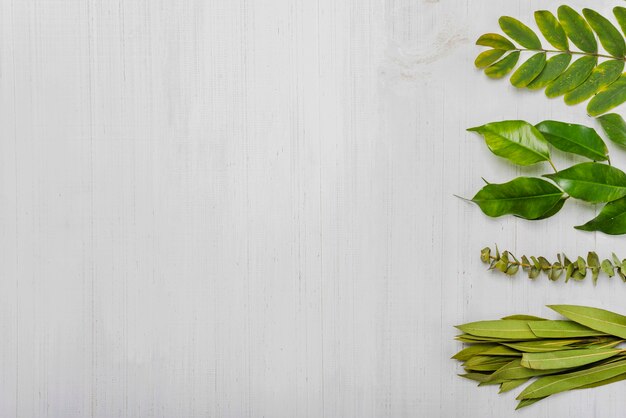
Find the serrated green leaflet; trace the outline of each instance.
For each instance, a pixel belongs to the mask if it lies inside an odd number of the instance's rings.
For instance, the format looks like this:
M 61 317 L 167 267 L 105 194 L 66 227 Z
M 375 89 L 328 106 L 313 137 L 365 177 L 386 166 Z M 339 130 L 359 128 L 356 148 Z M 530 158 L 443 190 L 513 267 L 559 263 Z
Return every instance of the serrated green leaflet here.
M 613 348 L 607 349 L 579 349 L 541 353 L 524 353 L 521 361 L 521 365 L 528 368 L 539 370 L 548 370 L 578 367 L 613 357 L 622 352 L 622 350 Z
M 485 125 L 468 129 L 468 131 L 476 132 L 483 136 L 488 147 L 493 153 L 510 161 L 516 164 L 524 166 L 550 160 L 550 153 L 547 142 L 540 132 L 532 125 L 524 121 L 503 121 L 490 123 Z
M 528 399 L 539 398 L 562 392 L 598 382 L 626 373 L 626 361 L 621 361 L 594 367 L 575 372 L 559 375 L 542 377 L 527 387 L 516 399 Z
M 540 89 L 544 88 L 554 80 L 566 70 L 572 58 L 572 56 L 568 54 L 559 54 L 548 59 L 542 72 L 532 82 L 527 85 L 527 88 L 532 89 Z
M 569 43 L 565 32 L 559 21 L 556 18 L 551 12 L 545 10 L 541 10 L 534 13 L 536 23 L 543 35 L 550 44 L 559 50 L 566 51 L 569 49 Z
M 591 27 L 596 33 L 604 49 L 613 56 L 619 57 L 623 57 L 626 51 L 626 45 L 622 36 L 617 28 L 607 19 L 595 11 L 590 9 L 585 8 L 583 11 L 583 15 Z
M 614 167 L 603 164 L 590 162 L 578 164 L 567 169 L 551 174 L 545 176 L 556 182 L 562 189 L 572 197 L 593 203 L 609 202 L 620 198 L 626 196 L 626 175 L 620 170 Z
M 608 159 L 608 150 L 604 142 L 594 129 L 582 125 L 572 124 L 556 121 L 544 121 L 535 126 L 548 142 L 556 148 L 562 151 L 577 154 L 595 161 L 604 161 Z
M 546 53 L 542 52 L 536 54 L 520 66 L 513 74 L 510 79 L 512 85 L 519 88 L 525 87 L 537 77 L 543 70 L 546 64 Z
M 572 321 L 554 320 L 548 321 L 529 321 L 528 325 L 532 332 L 539 338 L 568 338 L 583 337 L 600 336 L 605 335 L 605 333 L 592 329 Z
M 520 51 L 515 51 L 510 53 L 506 56 L 500 60 L 486 68 L 484 71 L 487 76 L 495 79 L 504 77 L 506 75 L 514 68 L 518 61 L 520 56 Z
M 519 320 L 498 320 L 496 321 L 482 321 L 469 323 L 457 326 L 455 327 L 457 328 L 465 333 L 479 337 L 502 338 L 517 340 L 527 340 L 538 339 L 528 326 L 527 321 Z
M 606 61 L 594 68 L 590 76 L 581 84 L 573 90 L 565 94 L 564 99 L 566 104 L 571 105 L 580 103 L 590 98 L 609 85 L 618 79 L 624 69 L 624 61 L 620 61 L 610 60 L 611 61 Z
M 499 19 L 499 24 L 502 30 L 510 37 L 523 47 L 531 49 L 541 49 L 542 47 L 541 42 L 535 33 L 527 26 L 515 18 L 504 16 Z
M 476 43 L 476 45 L 491 47 L 491 48 L 503 50 L 511 50 L 515 49 L 515 45 L 502 35 L 494 33 L 490 33 L 480 36 Z
M 585 56 L 575 61 L 557 78 L 546 87 L 545 93 L 547 97 L 553 98 L 564 94 L 574 89 L 583 83 L 591 74 L 594 68 L 597 64 L 597 58 L 593 56 Z
M 622 74 L 619 78 L 590 100 L 587 107 L 587 111 L 590 116 L 598 116 L 618 106 L 626 101 L 626 75 Z
M 478 55 L 475 61 L 475 66 L 478 68 L 483 68 L 487 67 L 495 62 L 507 51 L 494 49 L 490 49 L 485 51 Z
M 603 309 L 573 305 L 549 305 L 548 307 L 567 318 L 580 324 L 595 330 L 603 332 L 617 337 L 626 338 L 626 316 L 620 315 Z
M 622 117 L 618 114 L 612 113 L 603 115 L 597 118 L 605 133 L 610 140 L 620 145 L 626 146 L 626 123 Z
M 568 6 L 564 5 L 559 7 L 557 12 L 559 20 L 569 39 L 581 50 L 585 52 L 593 53 L 597 53 L 597 43 L 594 35 L 591 29 L 583 17 L 578 14 L 575 10 Z
M 611 235 L 619 235 L 626 234 L 626 197 L 607 203 L 596 217 L 583 225 L 577 226 L 574 228 L 585 231 L 599 231 Z

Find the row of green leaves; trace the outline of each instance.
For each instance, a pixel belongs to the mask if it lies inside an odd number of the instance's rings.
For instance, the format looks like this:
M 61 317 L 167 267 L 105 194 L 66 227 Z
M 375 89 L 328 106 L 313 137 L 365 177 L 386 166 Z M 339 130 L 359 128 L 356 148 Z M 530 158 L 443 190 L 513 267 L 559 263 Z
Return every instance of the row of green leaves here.
M 477 41 L 477 45 L 491 48 L 480 53 L 475 60 L 475 65 L 483 70 L 489 78 L 502 78 L 511 72 L 519 61 L 521 52 L 527 51 L 535 53 L 511 75 L 510 80 L 515 87 L 532 89 L 545 89 L 545 94 L 551 98 L 564 95 L 565 102 L 570 105 L 581 103 L 591 98 L 587 107 L 588 113 L 593 116 L 601 115 L 626 101 L 626 74 L 622 74 L 624 68 L 626 52 L 626 42 L 623 35 L 608 19 L 591 9 L 583 9 L 582 15 L 567 5 L 558 8 L 557 18 L 550 11 L 542 10 L 535 12 L 535 21 L 541 33 L 554 50 L 545 49 L 536 33 L 527 26 L 515 18 L 504 16 L 499 19 L 500 28 L 510 38 L 494 33 L 483 34 Z M 626 7 L 615 7 L 614 15 L 623 32 L 626 33 Z M 602 46 L 607 54 L 599 53 L 596 35 Z M 582 56 L 571 64 L 573 55 Z M 574 52 L 571 48 L 570 42 L 579 49 Z M 599 63 L 599 58 L 606 59 Z
M 536 257 L 532 255 L 529 259 L 525 254 L 519 259 L 508 251 L 500 252 L 497 247 L 495 253 L 488 247 L 481 249 L 481 260 L 488 265 L 490 270 L 496 270 L 511 276 L 515 275 L 521 270 L 525 271 L 530 279 L 536 279 L 543 271 L 552 282 L 564 277 L 566 283 L 571 279 L 582 282 L 590 272 L 595 286 L 601 271 L 610 278 L 617 275 L 626 283 L 626 259 L 621 260 L 613 253 L 611 259 L 605 259 L 601 261 L 596 252 L 588 252 L 586 259 L 580 256 L 572 261 L 563 253 L 557 255 L 557 262 L 551 262 L 543 256 Z
M 626 317 L 603 309 L 572 305 L 551 305 L 552 309 L 569 320 L 551 320 L 529 315 L 514 315 L 497 320 L 473 322 L 457 326 L 463 333 L 455 339 L 470 345 L 452 357 L 462 362 L 466 372 L 460 376 L 479 382 L 479 386 L 500 385 L 500 393 L 509 391 L 526 383 L 532 379 L 536 379 L 518 395 L 518 409 L 565 391 L 597 387 L 626 379 L 626 351 L 618 347 L 626 338 Z
M 512 215 L 529 220 L 541 220 L 555 215 L 563 206 L 566 200 L 570 197 L 592 203 L 607 203 L 597 217 L 575 228 L 586 231 L 600 231 L 612 235 L 626 234 L 626 173 L 617 168 L 602 162 L 609 162 L 608 148 L 603 140 L 593 128 L 556 121 L 544 121 L 534 126 L 526 121 L 502 121 L 468 129 L 483 136 L 488 147 L 494 154 L 520 166 L 527 166 L 547 161 L 556 173 L 544 174 L 544 178 L 520 177 L 503 184 L 487 184 L 470 200 L 478 205 L 485 214 L 492 217 Z M 626 122 L 618 114 L 609 114 L 598 118 L 608 138 L 621 145 L 626 145 Z M 593 161 L 580 163 L 558 172 L 551 160 L 550 145 L 558 150 L 584 157 Z

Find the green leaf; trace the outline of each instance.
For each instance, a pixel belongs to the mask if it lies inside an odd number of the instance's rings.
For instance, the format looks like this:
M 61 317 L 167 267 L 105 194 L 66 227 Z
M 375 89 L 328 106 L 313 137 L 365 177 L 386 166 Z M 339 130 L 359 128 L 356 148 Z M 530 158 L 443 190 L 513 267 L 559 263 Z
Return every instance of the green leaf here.
M 620 198 L 626 196 L 626 175 L 620 170 L 614 167 L 603 164 L 589 162 L 575 165 L 565 170 L 560 171 L 554 174 L 549 174 L 544 176 L 556 182 L 562 189 L 572 197 L 593 203 L 609 202 Z
M 497 320 L 493 321 L 484 321 L 474 322 L 456 326 L 458 329 L 468 334 L 480 337 L 498 338 L 502 339 L 503 338 L 514 340 L 532 340 L 537 338 L 530 329 L 527 321 L 519 320 Z
M 626 373 L 626 361 L 620 361 L 589 368 L 575 372 L 552 376 L 542 377 L 527 387 L 516 399 L 528 399 L 539 398 L 562 392 L 602 381 Z
M 613 12 L 622 30 L 622 32 L 626 34 L 626 8 L 618 6 L 613 9 Z
M 481 373 L 475 372 L 470 372 L 472 373 L 459 374 L 458 376 L 466 378 L 470 380 L 481 382 L 485 382 L 489 381 L 490 375 L 490 374 Z
M 547 319 L 531 315 L 519 314 L 515 314 L 517 315 L 511 315 L 501 318 L 502 319 L 509 319 L 526 320 L 539 321 L 543 321 L 547 320 Z
M 559 20 L 565 31 L 569 39 L 581 50 L 585 52 L 593 53 L 597 53 L 597 43 L 594 34 L 589 26 L 582 16 L 569 6 L 564 5 L 559 7 L 557 12 Z
M 490 123 L 482 126 L 468 129 L 468 131 L 476 132 L 483 136 L 489 149 L 495 154 L 508 160 L 516 164 L 525 166 L 545 161 L 549 161 L 550 155 L 548 144 L 544 137 L 535 127 L 528 123 L 523 121 L 503 121 Z
M 515 45 L 502 35 L 494 33 L 490 33 L 480 36 L 476 43 L 476 45 L 490 47 L 495 49 L 504 50 L 511 50 L 516 49 Z
M 509 347 L 501 345 L 498 345 L 487 350 L 482 353 L 482 355 L 489 356 L 494 356 L 498 357 L 498 356 L 521 357 L 522 353 Z
M 594 129 L 582 125 L 572 124 L 556 121 L 544 121 L 535 126 L 543 135 L 546 140 L 556 148 L 562 151 L 580 155 L 595 161 L 604 161 L 608 159 L 608 150 L 604 142 Z
M 590 100 L 587 107 L 587 111 L 590 116 L 598 116 L 618 106 L 626 101 L 626 75 L 622 74 L 618 79 L 603 90 Z
M 499 19 L 499 24 L 502 30 L 512 39 L 525 48 L 532 49 L 541 49 L 542 47 L 540 40 L 534 32 L 527 26 L 513 17 L 504 16 Z
M 548 305 L 548 307 L 567 318 L 580 324 L 601 332 L 622 338 L 626 338 L 626 316 L 620 315 L 603 309 L 573 305 Z
M 613 56 L 618 57 L 623 57 L 626 51 L 626 45 L 623 37 L 615 26 L 607 19 L 595 11 L 587 8 L 583 9 L 583 14 L 589 24 L 596 33 L 604 49 Z
M 574 89 L 580 85 L 589 77 L 597 63 L 597 58 L 593 56 L 585 56 L 580 58 L 570 65 L 568 69 L 548 85 L 545 91 L 546 96 L 552 98 L 562 95 Z
M 473 197 L 472 202 L 476 203 L 487 216 L 497 217 L 509 214 L 530 220 L 541 217 L 563 199 L 563 192 L 551 183 L 538 178 L 520 177 L 507 183 L 486 185 Z M 506 262 L 503 267 L 505 272 L 508 267 Z
M 625 374 L 621 374 L 608 379 L 603 380 L 593 383 L 577 387 L 576 390 L 582 389 L 586 389 L 598 387 L 617 382 L 621 381 L 626 380 L 626 372 Z
M 582 341 L 579 339 L 556 339 L 552 340 L 545 340 L 533 341 L 502 343 L 505 345 L 518 351 L 532 353 L 540 353 L 572 349 L 575 347 L 569 347 L 569 345 Z
M 529 406 L 542 400 L 546 398 L 547 397 L 545 397 L 541 398 L 527 399 L 520 400 L 515 410 L 518 410 L 525 407 Z
M 468 360 L 474 356 L 484 352 L 492 348 L 499 347 L 499 345 L 495 344 L 481 344 L 477 345 L 473 345 L 462 350 L 455 354 L 452 358 L 460 361 L 464 361 Z
M 522 385 L 530 380 L 530 378 L 526 378 L 522 379 L 518 379 L 506 381 L 501 383 L 499 393 L 504 393 L 512 390 Z
M 562 320 L 550 320 L 548 321 L 529 321 L 527 325 L 531 330 L 534 335 L 538 338 L 572 338 L 583 337 L 602 336 L 606 334 L 575 322 Z
M 496 382 L 501 383 L 505 381 L 529 378 L 533 377 L 558 373 L 567 369 L 557 370 L 537 370 L 526 368 L 521 365 L 521 359 L 516 359 L 494 372 L 489 379 L 490 382 Z
M 489 77 L 495 79 L 504 77 L 507 74 L 514 68 L 518 61 L 520 56 L 520 51 L 515 51 L 510 53 L 502 59 L 494 64 L 486 68 L 484 72 Z
M 622 117 L 618 114 L 614 113 L 609 113 L 611 114 L 606 114 L 597 118 L 605 133 L 610 140 L 622 146 L 626 146 L 626 123 Z
M 467 370 L 476 371 L 496 371 L 502 367 L 506 365 L 514 359 L 514 357 L 503 357 L 499 356 L 495 357 L 478 355 L 473 357 L 464 363 L 463 367 Z
M 571 61 L 572 56 L 569 54 L 559 54 L 548 59 L 544 68 L 537 78 L 527 85 L 527 88 L 532 89 L 539 89 L 544 88 L 564 72 Z
M 534 55 L 519 67 L 513 74 L 510 79 L 511 84 L 516 87 L 521 88 L 525 87 L 537 77 L 543 70 L 546 64 L 546 52 L 541 52 Z
M 480 53 L 477 57 L 475 61 L 475 66 L 478 68 L 483 68 L 487 67 L 495 62 L 499 59 L 504 55 L 506 51 L 502 50 L 494 49 L 490 49 Z
M 548 42 L 558 50 L 567 51 L 569 47 L 568 39 L 564 30 L 560 23 L 551 12 L 544 10 L 534 12 L 536 22 L 541 32 Z
M 595 67 L 587 80 L 573 90 L 567 93 L 564 98 L 566 104 L 571 105 L 578 104 L 590 98 L 604 88 L 617 80 L 624 69 L 624 61 L 608 60 Z
M 622 349 L 595 349 L 579 349 L 558 351 L 543 353 L 524 353 L 521 361 L 521 365 L 528 368 L 542 370 L 546 370 L 578 367 L 613 357 L 622 352 Z
M 625 197 L 606 204 L 598 215 L 593 219 L 583 225 L 577 226 L 574 228 L 585 231 L 599 231 L 611 235 L 619 235 L 626 234 L 626 197 Z

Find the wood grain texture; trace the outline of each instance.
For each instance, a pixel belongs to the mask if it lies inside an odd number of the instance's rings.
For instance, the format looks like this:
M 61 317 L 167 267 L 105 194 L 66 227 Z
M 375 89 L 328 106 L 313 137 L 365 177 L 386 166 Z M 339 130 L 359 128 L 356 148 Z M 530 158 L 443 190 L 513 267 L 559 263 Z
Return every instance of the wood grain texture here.
M 571 227 L 592 217 L 595 208 L 573 203 L 551 221 L 534 223 L 508 218 L 490 220 L 451 194 L 472 195 L 485 179 L 504 182 L 521 171 L 495 158 L 467 128 L 500 119 L 558 119 L 590 125 L 583 106 L 570 107 L 537 93 L 516 91 L 505 81 L 491 81 L 472 68 L 476 36 L 497 29 L 497 17 L 508 14 L 530 23 L 534 9 L 557 9 L 557 1 L 379 0 L 199 0 L 59 1 L 5 0 L 0 2 L 0 334 L 0 417 L 236 417 L 622 417 L 624 384 L 559 396 L 513 415 L 514 393 L 501 396 L 457 377 L 458 366 L 448 358 L 459 349 L 452 324 L 518 313 L 549 315 L 545 303 L 587 304 L 623 312 L 626 287 L 620 282 L 552 284 L 545 281 L 510 280 L 486 272 L 478 257 L 480 248 L 495 243 L 518 253 L 545 254 L 626 253 L 623 238 L 577 232 Z M 613 3 L 574 1 L 568 4 L 609 13 Z M 626 153 L 611 147 L 613 164 L 626 168 Z

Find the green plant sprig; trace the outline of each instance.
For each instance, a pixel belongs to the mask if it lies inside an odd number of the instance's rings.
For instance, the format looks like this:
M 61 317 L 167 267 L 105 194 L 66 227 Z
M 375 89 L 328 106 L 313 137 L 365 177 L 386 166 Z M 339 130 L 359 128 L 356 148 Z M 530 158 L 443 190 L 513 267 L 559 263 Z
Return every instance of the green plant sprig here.
M 612 258 L 601 261 L 595 252 L 588 252 L 586 259 L 579 255 L 573 262 L 563 253 L 557 254 L 557 262 L 551 262 L 543 256 L 538 257 L 532 256 L 530 258 L 525 255 L 519 259 L 508 251 L 500 252 L 496 246 L 495 255 L 489 247 L 481 249 L 480 259 L 488 265 L 490 270 L 497 270 L 510 276 L 517 274 L 520 269 L 527 273 L 530 279 L 536 279 L 543 271 L 551 281 L 557 281 L 563 276 L 566 283 L 571 279 L 578 281 L 584 280 L 590 272 L 594 284 L 595 286 L 601 271 L 610 278 L 617 275 L 626 283 L 626 259 L 621 260 L 613 253 Z
M 461 376 L 476 382 L 481 386 L 499 385 L 501 394 L 530 382 L 516 398 L 519 402 L 516 409 L 522 408 L 557 394 L 571 390 L 588 389 L 626 380 L 626 350 L 618 346 L 626 340 L 626 317 L 603 309 L 572 305 L 549 305 L 551 309 L 564 316 L 567 320 L 550 320 L 530 315 L 511 315 L 498 320 L 472 322 L 456 326 L 462 333 L 455 339 L 469 345 L 451 357 L 461 362 L 465 371 Z

